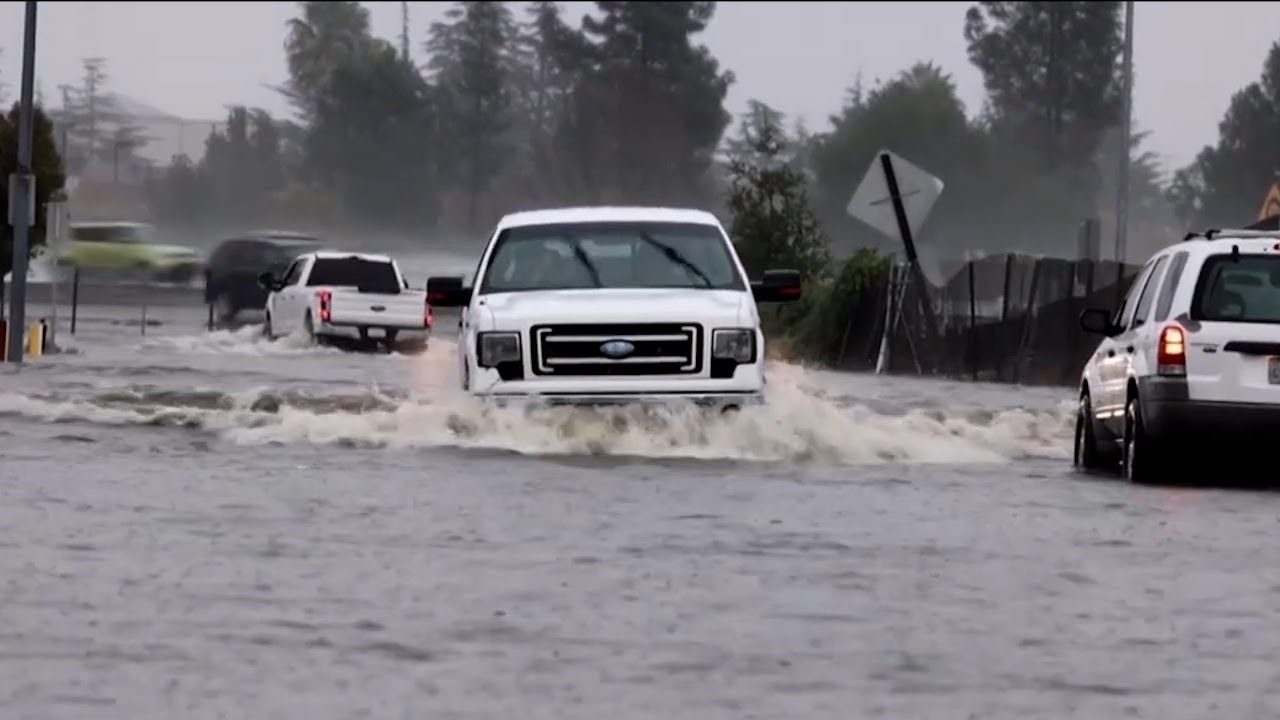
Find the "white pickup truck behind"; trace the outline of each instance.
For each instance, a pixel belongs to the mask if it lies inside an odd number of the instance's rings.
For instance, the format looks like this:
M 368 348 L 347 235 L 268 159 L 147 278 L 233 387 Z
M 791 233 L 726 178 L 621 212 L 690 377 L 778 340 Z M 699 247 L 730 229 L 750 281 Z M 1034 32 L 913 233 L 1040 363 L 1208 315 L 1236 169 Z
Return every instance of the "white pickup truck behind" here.
M 334 339 L 376 342 L 390 349 L 394 347 L 424 349 L 432 326 L 432 310 L 424 291 L 410 290 L 396 262 L 386 255 L 328 251 L 308 253 L 298 256 L 281 278 L 264 272 L 258 280 L 269 292 L 265 309 L 264 333 L 269 339 L 300 332 L 318 342 Z

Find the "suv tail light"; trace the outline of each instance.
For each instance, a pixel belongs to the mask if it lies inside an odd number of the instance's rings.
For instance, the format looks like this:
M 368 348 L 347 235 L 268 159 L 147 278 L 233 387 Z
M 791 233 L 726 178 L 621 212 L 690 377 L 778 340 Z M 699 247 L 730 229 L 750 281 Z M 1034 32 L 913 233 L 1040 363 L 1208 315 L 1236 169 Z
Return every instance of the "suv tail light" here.
M 331 291 L 327 290 L 323 290 L 316 293 L 319 300 L 319 317 L 320 321 L 326 323 L 330 321 L 331 317 Z
M 433 309 L 429 298 L 424 298 L 424 329 L 430 329 L 433 324 Z
M 1163 376 L 1186 376 L 1186 344 L 1185 331 L 1180 326 L 1171 325 L 1163 328 L 1160 333 L 1157 345 L 1157 374 Z

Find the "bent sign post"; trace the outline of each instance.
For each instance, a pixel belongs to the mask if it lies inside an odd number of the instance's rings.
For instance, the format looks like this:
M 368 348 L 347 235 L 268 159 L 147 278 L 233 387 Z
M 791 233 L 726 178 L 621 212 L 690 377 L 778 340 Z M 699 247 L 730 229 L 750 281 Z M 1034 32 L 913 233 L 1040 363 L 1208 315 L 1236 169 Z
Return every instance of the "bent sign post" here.
M 847 214 L 875 229 L 885 236 L 897 239 L 902 243 L 913 282 L 920 288 L 922 304 L 931 341 L 937 337 L 937 327 L 931 302 L 925 292 L 929 285 L 921 266 L 914 237 L 923 226 L 944 187 L 943 181 L 885 148 L 878 153 L 846 207 Z M 887 362 L 887 339 L 891 331 L 891 324 L 887 321 L 875 372 L 882 372 Z

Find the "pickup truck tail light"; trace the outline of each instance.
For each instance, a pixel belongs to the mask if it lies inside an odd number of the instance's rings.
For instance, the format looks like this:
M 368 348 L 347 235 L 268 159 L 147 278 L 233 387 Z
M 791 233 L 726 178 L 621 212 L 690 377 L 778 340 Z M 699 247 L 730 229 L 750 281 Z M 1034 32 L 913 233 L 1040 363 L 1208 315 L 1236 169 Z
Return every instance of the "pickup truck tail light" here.
M 332 295 L 329 290 L 322 290 L 317 293 L 317 297 L 319 301 L 319 318 L 321 322 L 328 323 L 331 318 L 331 301 Z
M 433 324 L 433 309 L 429 298 L 424 298 L 424 318 L 423 320 L 425 329 L 430 329 Z
M 1180 326 L 1170 325 L 1163 328 L 1160 333 L 1157 344 L 1157 374 L 1163 376 L 1186 376 L 1186 342 L 1185 331 Z

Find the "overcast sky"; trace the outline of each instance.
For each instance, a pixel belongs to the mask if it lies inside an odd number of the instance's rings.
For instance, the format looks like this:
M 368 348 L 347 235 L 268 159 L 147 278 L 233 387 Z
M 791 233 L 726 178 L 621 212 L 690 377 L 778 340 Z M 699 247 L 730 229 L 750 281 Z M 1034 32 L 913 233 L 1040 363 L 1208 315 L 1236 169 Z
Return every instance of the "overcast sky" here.
M 283 45 L 286 21 L 297 11 L 293 2 L 41 2 L 36 78 L 53 105 L 59 84 L 78 82 L 80 57 L 105 57 L 112 89 L 177 115 L 200 120 L 222 119 L 228 104 L 247 104 L 282 113 L 286 107 L 269 87 L 285 80 Z M 760 99 L 793 116 L 804 117 L 813 131 L 823 129 L 859 70 L 867 82 L 889 77 L 918 60 L 932 60 L 951 73 L 971 115 L 979 110 L 984 96 L 980 76 L 967 60 L 962 33 L 966 2 L 730 2 L 722 2 L 703 40 L 738 79 L 729 96 L 729 109 L 738 113 L 750 98 Z M 1270 44 L 1280 38 L 1280 2 L 1137 2 L 1135 25 L 1135 123 L 1153 132 L 1148 144 L 1173 168 L 1188 163 L 1203 145 L 1214 142 L 1218 123 L 1234 91 L 1257 79 Z M 0 1 L 0 73 L 10 99 L 16 97 L 20 70 L 23 2 Z M 412 2 L 410 12 L 412 48 L 420 62 L 427 25 L 441 15 L 449 3 Z M 400 32 L 400 2 L 367 2 L 377 34 L 395 41 Z M 564 3 L 575 20 L 591 3 Z

